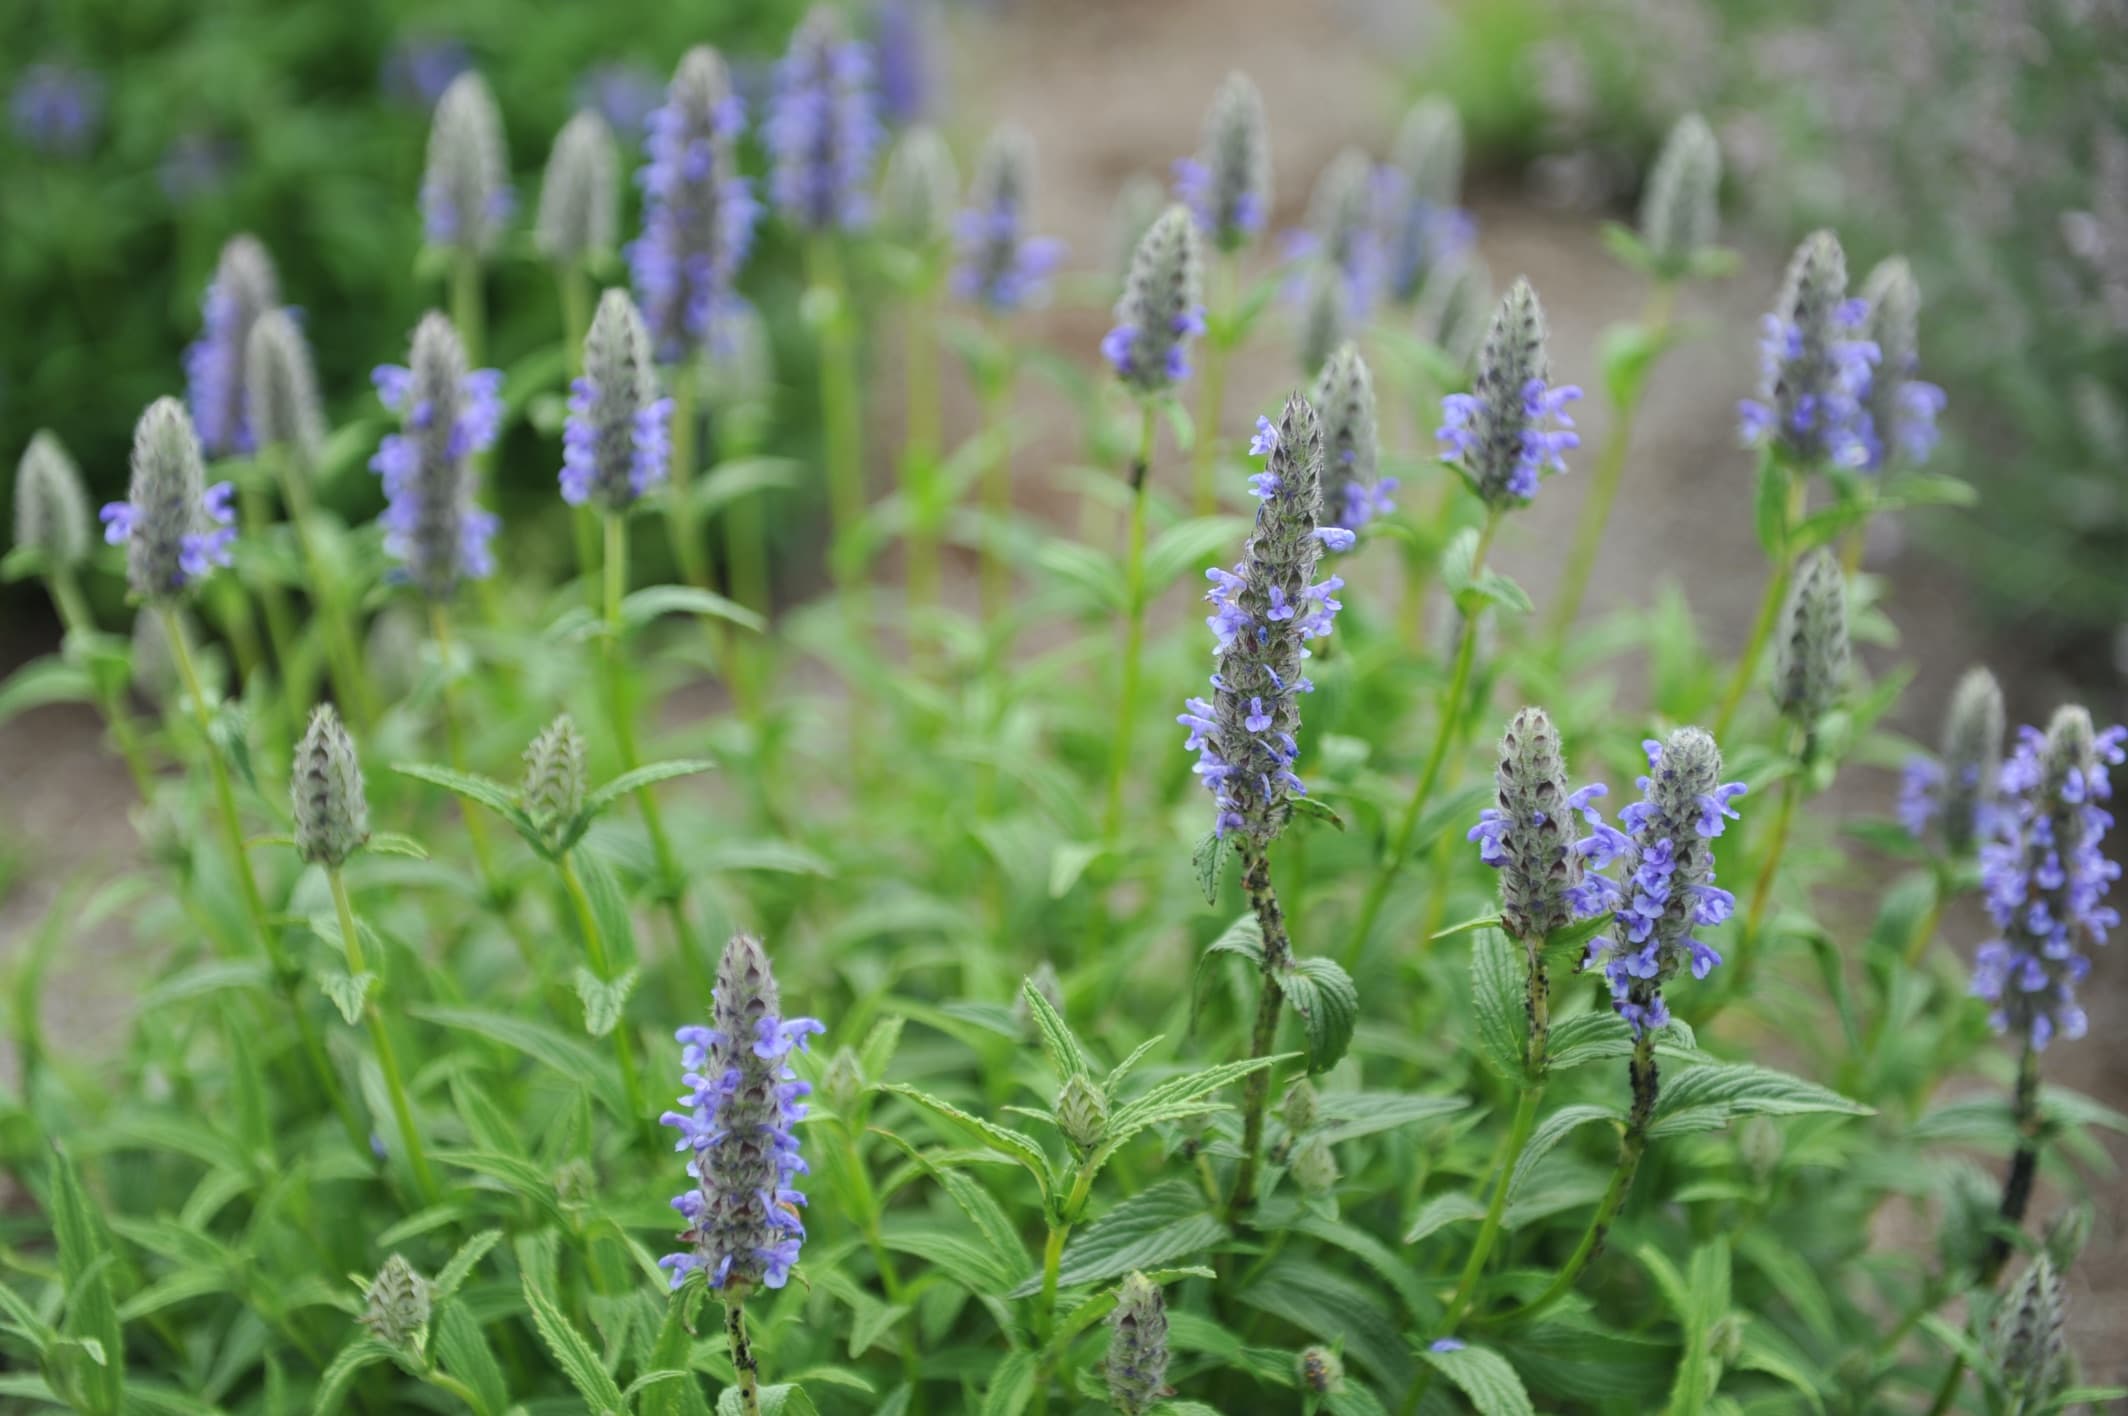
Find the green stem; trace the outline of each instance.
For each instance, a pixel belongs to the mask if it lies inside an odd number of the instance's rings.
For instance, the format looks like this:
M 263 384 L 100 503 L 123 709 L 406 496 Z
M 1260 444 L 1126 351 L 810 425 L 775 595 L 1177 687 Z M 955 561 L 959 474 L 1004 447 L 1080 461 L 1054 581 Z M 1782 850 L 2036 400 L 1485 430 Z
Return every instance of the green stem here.
M 112 740 L 126 764 L 142 803 L 152 801 L 154 777 L 153 770 L 120 690 L 109 688 L 100 679 L 95 686 L 100 707 Z M 70 567 L 55 564 L 48 576 L 47 584 L 61 620 L 63 636 L 94 633 L 95 623 Z
M 935 505 L 940 413 L 938 344 L 934 334 L 935 306 L 933 293 L 928 287 L 909 302 L 905 318 L 906 437 L 901 467 L 902 488 L 909 528 L 906 545 L 907 600 L 911 621 L 939 605 L 941 579 L 939 529 L 934 519 L 944 509 Z
M 1782 548 L 1768 579 L 1746 646 L 1725 692 L 1716 719 L 1713 736 L 1719 741 L 1725 738 L 1748 688 L 1755 681 L 1758 667 L 1787 593 L 1794 562 L 1787 546 L 1794 527 L 1803 513 L 1806 479 L 1792 472 L 1787 507 L 1780 540 Z
M 454 669 L 455 646 L 448 610 L 442 600 L 429 601 L 431 630 L 441 663 L 441 704 L 448 753 L 454 770 L 467 772 L 468 763 L 462 739 Z M 486 821 L 470 800 L 460 797 L 458 806 L 489 902 L 500 912 L 507 913 L 507 900 L 496 871 Z
M 1409 855 L 1418 822 L 1451 747 L 1458 736 L 1475 655 L 1478 616 L 1476 611 L 1463 615 L 1450 683 L 1442 699 L 1435 740 L 1385 856 L 1364 898 L 1357 926 L 1345 954 L 1348 966 L 1359 960 L 1392 886 Z M 1499 514 L 1492 511 L 1482 527 L 1473 560 L 1471 575 L 1479 576 L 1498 526 Z
M 698 588 L 709 588 L 708 566 L 695 530 L 695 509 L 692 482 L 696 470 L 697 392 L 701 372 L 692 360 L 671 368 L 671 395 L 669 481 L 665 497 L 666 519 L 675 561 L 687 583 Z
M 823 233 L 812 238 L 807 254 L 812 284 L 827 295 L 829 308 L 821 334 L 821 410 L 831 524 L 830 570 L 854 624 L 861 619 L 860 587 L 855 565 L 856 532 L 865 510 L 859 422 L 859 392 L 849 295 L 834 234 Z
M 571 378 L 583 374 L 583 345 L 588 331 L 591 305 L 591 281 L 581 262 L 571 262 L 556 266 L 555 273 L 564 329 L 565 349 Z M 595 608 L 597 590 L 596 567 L 599 544 L 598 511 L 588 504 L 573 508 L 571 518 L 573 538 L 579 571 L 584 578 Z
M 570 853 L 564 852 L 556 863 L 575 913 L 590 969 L 601 983 L 612 983 L 614 974 L 593 907 Z M 646 1125 L 650 1114 L 624 1016 L 613 1027 L 614 1048 L 631 1114 L 639 1128 Z
M 1938 865 L 1936 887 L 1929 907 L 1922 917 L 1908 943 L 1903 961 L 1908 969 L 1918 968 L 1940 926 L 1950 891 L 1945 871 Z
M 312 530 L 313 510 L 307 478 L 309 471 L 292 448 L 270 448 L 260 454 L 269 460 L 279 483 L 312 585 L 313 600 L 326 635 L 328 662 L 336 698 L 352 730 L 360 737 L 377 717 L 354 634 L 343 588 L 328 570 Z
M 1131 499 L 1125 571 L 1126 629 L 1115 725 L 1112 739 L 1102 840 L 1113 843 L 1120 829 L 1139 687 L 1144 636 L 1145 600 L 1146 487 L 1156 428 L 1155 410 L 1149 399 L 1143 407 L 1141 433 L 1136 455 L 1130 467 Z
M 758 1364 L 749 1339 L 741 1301 L 732 1299 L 725 1302 L 726 1324 L 730 1353 L 737 1376 L 740 1409 L 744 1416 L 762 1416 L 758 1384 Z
M 441 1195 L 421 1141 L 391 1036 L 373 995 L 365 1001 L 364 1012 L 395 1121 L 418 1192 L 426 1205 L 437 1204 Z M 337 867 L 328 867 L 327 876 L 338 919 L 349 976 L 358 978 L 365 970 L 359 927 L 342 871 Z
M 1798 761 L 1795 771 L 1784 777 L 1772 827 L 1772 836 L 1755 881 L 1752 895 L 1738 940 L 1737 956 L 1731 987 L 1724 992 L 1727 997 L 1741 996 L 1749 986 L 1760 947 L 1763 922 L 1770 904 L 1772 890 L 1788 841 L 1804 765 Z
M 1253 1060 L 1271 1056 L 1284 999 L 1281 979 L 1294 957 L 1282 911 L 1271 881 L 1267 852 L 1261 846 L 1244 846 L 1243 888 L 1258 923 L 1262 941 L 1260 990 L 1248 1057 Z M 1263 1068 L 1249 1074 L 1244 1083 L 1242 1155 L 1227 1208 L 1228 1223 L 1233 1223 L 1253 1209 L 1271 1086 L 1270 1068 Z
M 1228 347 L 1233 335 L 1227 323 L 1234 318 L 1235 256 L 1229 252 L 1213 265 L 1218 288 L 1214 295 L 1214 335 L 1204 342 L 1204 374 L 1193 461 L 1194 511 L 1199 517 L 1213 515 L 1218 511 L 1217 453 L 1222 415 Z
M 1955 1356 L 1928 1409 L 1927 1416 L 1944 1416 L 1951 1408 L 1962 1385 L 1967 1368 L 1966 1358 L 1961 1354 Z
M 453 260 L 450 278 L 451 317 L 465 354 L 468 368 L 480 368 L 484 346 L 484 300 L 481 263 L 478 255 L 461 252 Z
M 2030 1202 L 2039 1158 L 2041 1119 L 2039 1104 L 2039 1053 L 2028 1039 L 2022 1051 L 2013 1100 L 2013 1114 L 2020 1140 L 2004 1183 L 1998 1214 L 2001 1229 L 2014 1232 L 2021 1229 Z M 1990 1237 L 1979 1275 L 1980 1286 L 1993 1288 L 2014 1249 L 2009 1234 L 1998 1232 Z
M 1439 1327 L 1442 1334 L 1451 1334 L 1474 1298 L 1476 1286 L 1501 1230 L 1511 1177 L 1533 1131 L 1544 1088 L 1542 1084 L 1529 1084 L 1522 1090 L 1503 1152 L 1489 1205 L 1455 1292 Z
M 1632 383 L 1630 398 L 1619 404 L 1595 468 L 1591 489 L 1567 564 L 1553 617 L 1552 632 L 1555 643 L 1562 643 L 1578 616 L 1598 553 L 1619 491 L 1629 450 L 1633 423 L 1645 378 Z M 1650 344 L 1659 348 L 1670 322 L 1676 288 L 1670 280 L 1659 280 L 1651 292 L 1639 327 Z
M 980 546 L 979 599 L 986 629 L 993 629 L 1009 607 L 1013 576 L 1005 552 L 1004 529 L 1012 513 L 1014 476 L 1011 439 L 1007 421 L 1015 375 L 1010 353 L 993 317 L 988 326 L 997 359 L 997 367 L 985 368 L 980 375 L 983 431 L 997 442 L 995 453 L 986 461 L 982 474 L 982 502 L 986 520 Z
M 288 722 L 299 730 L 307 714 L 309 693 L 296 677 L 295 633 L 289 602 L 279 586 L 263 581 L 254 587 L 263 610 L 269 639 L 280 680 Z M 248 485 L 241 492 L 242 531 L 244 535 L 255 538 L 263 536 L 271 522 L 270 508 L 264 495 Z

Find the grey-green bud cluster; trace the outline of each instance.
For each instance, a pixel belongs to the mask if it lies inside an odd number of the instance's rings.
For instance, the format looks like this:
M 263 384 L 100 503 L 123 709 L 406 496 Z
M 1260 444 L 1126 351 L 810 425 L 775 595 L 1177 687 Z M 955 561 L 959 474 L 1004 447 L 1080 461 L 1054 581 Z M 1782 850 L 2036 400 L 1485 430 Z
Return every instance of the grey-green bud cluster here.
M 1111 1404 L 1127 1416 L 1141 1416 L 1158 1402 L 1164 1392 L 1166 1373 L 1170 1358 L 1168 1326 L 1163 1293 L 1141 1273 L 1133 1272 L 1118 1286 L 1116 1305 L 1109 1319 L 1111 1337 L 1104 1367 Z
M 1201 145 L 1196 160 L 1203 189 L 1198 201 L 1199 218 L 1211 242 L 1223 252 L 1243 248 L 1267 223 L 1272 199 L 1271 155 L 1264 104 L 1256 84 L 1239 71 L 1229 73 L 1217 89 L 1205 115 Z
M 291 776 L 295 845 L 302 860 L 336 870 L 367 842 L 370 835 L 364 782 L 354 742 L 331 704 L 317 706 L 295 753 Z
M 428 145 L 422 196 L 428 238 L 431 244 L 481 256 L 492 250 L 501 236 L 509 206 L 508 161 L 501 116 L 491 91 L 479 74 L 469 71 L 453 80 L 436 105 Z
M 1136 248 L 1125 289 L 1115 308 L 1116 324 L 1103 348 L 1124 383 L 1143 394 L 1164 391 L 1187 373 L 1186 340 L 1202 328 L 1202 265 L 1197 230 L 1186 208 L 1172 204 L 1150 227 Z
M 1473 369 L 1496 302 L 1496 291 L 1491 268 L 1474 248 L 1467 248 L 1430 275 L 1419 304 L 1419 328 L 1461 368 Z
M 1568 797 L 1567 775 L 1560 736 L 1542 708 L 1525 707 L 1516 714 L 1501 737 L 1496 774 L 1496 808 L 1506 825 L 1496 833 L 1502 918 L 1507 934 L 1521 941 L 1541 940 L 1574 917 L 1566 895 L 1582 881 L 1583 859 L 1573 848 L 1576 832 Z
M 1941 801 L 1944 842 L 1953 853 L 1963 855 L 1972 850 L 1985 828 L 1984 816 L 1995 796 L 2002 763 L 2006 718 L 2002 689 L 1993 674 L 1983 666 L 1968 669 L 1954 691 L 1943 729 Z
M 247 422 L 257 448 L 284 448 L 306 466 L 316 459 L 324 440 L 326 427 L 311 351 L 291 312 L 275 307 L 262 313 L 252 325 L 245 348 L 244 388 Z
M 33 435 L 18 464 L 15 497 L 14 544 L 40 552 L 48 569 L 66 569 L 86 559 L 92 548 L 90 516 L 87 495 L 77 465 L 53 433 L 41 429 Z
M 523 755 L 525 767 L 520 787 L 520 805 L 550 848 L 558 846 L 582 810 L 587 790 L 586 744 L 569 714 L 561 714 L 535 738 Z
M 1059 1128 L 1070 1143 L 1081 1152 L 1090 1151 L 1101 1143 L 1107 1132 L 1109 1113 L 1107 1101 L 1101 1090 L 1082 1074 L 1073 1074 L 1063 1085 L 1056 1100 L 1054 1111 Z
M 1318 262 L 1308 272 L 1304 289 L 1296 350 L 1299 365 L 1304 375 L 1320 379 L 1335 351 L 1348 341 L 1348 289 L 1345 277 L 1334 265 Z
M 1402 120 L 1392 145 L 1391 161 L 1409 182 L 1411 196 L 1437 209 L 1455 208 L 1460 198 L 1465 156 L 1464 132 L 1459 113 L 1452 102 L 1435 94 L 1417 100 Z
M 1319 1094 L 1311 1081 L 1304 1076 L 1295 1079 L 1289 1086 L 1283 1096 L 1281 1106 L 1281 1119 L 1291 1134 L 1297 1136 L 1312 1130 L 1319 1116 Z
M 588 109 L 575 114 L 557 135 L 544 173 L 535 229 L 537 248 L 553 265 L 573 267 L 614 248 L 619 227 L 618 157 L 612 132 L 602 115 Z
M 357 1320 L 379 1340 L 399 1348 L 418 1352 L 423 1348 L 431 1310 L 429 1282 L 396 1252 L 387 1259 L 368 1287 L 364 1312 Z
M 1777 708 L 1786 716 L 1807 728 L 1839 703 L 1845 691 L 1850 671 L 1850 650 L 1844 577 L 1837 559 L 1829 548 L 1819 547 L 1803 559 L 1784 606 L 1776 635 L 1772 691 Z
M 164 396 L 149 406 L 135 428 L 128 499 L 132 509 L 131 527 L 126 539 L 128 585 L 134 594 L 148 601 L 164 600 L 175 597 L 196 577 L 186 564 L 193 539 L 209 532 L 202 452 L 191 418 L 180 401 Z
M 1698 114 L 1686 114 L 1672 127 L 1643 190 L 1640 217 L 1640 239 L 1663 273 L 1673 276 L 1683 272 L 1696 255 L 1714 246 L 1717 236 L 1721 156 L 1714 132 Z
M 2068 1379 L 2068 1356 L 2064 1332 L 2066 1298 L 2064 1285 L 2051 1259 L 2043 1254 L 2036 1256 L 1998 1310 L 1989 1346 L 2012 1404 L 2007 1409 L 2018 1416 L 2047 1409 L 2046 1402 L 2062 1390 Z
M 1313 1135 L 1302 1141 L 1293 1153 L 1289 1165 L 1291 1176 L 1303 1193 L 1312 1196 L 1326 1195 L 1334 1190 L 1342 1174 L 1330 1145 L 1321 1135 Z
M 1370 370 L 1353 341 L 1341 342 L 1323 364 L 1311 398 L 1321 423 L 1325 450 L 1321 513 L 1327 524 L 1351 529 L 1360 518 L 1352 515 L 1355 492 L 1365 493 L 1375 481 L 1379 462 L 1379 443 L 1377 401 Z
M 943 137 L 929 125 L 916 125 L 905 132 L 890 151 L 882 181 L 880 201 L 881 225 L 886 234 L 912 247 L 931 247 L 946 238 L 957 202 L 959 179 L 951 151 Z
M 1311 194 L 1306 225 L 1317 241 L 1316 257 L 1350 276 L 1356 272 L 1372 216 L 1373 163 L 1366 153 L 1354 147 L 1340 151 L 1321 172 Z
M 1321 1395 L 1333 1395 L 1343 1392 L 1345 1383 L 1345 1373 L 1342 1359 L 1334 1350 L 1318 1345 L 1312 1345 L 1300 1351 L 1296 1366 L 1301 1385 L 1309 1392 Z
M 662 443 L 665 420 L 658 405 L 660 396 L 650 335 L 639 309 L 627 291 L 616 287 L 603 293 L 583 343 L 583 380 L 572 399 L 566 484 L 578 478 L 569 494 L 580 491 L 592 505 L 614 512 L 624 509 L 666 476 Z M 658 432 L 646 457 L 645 423 Z

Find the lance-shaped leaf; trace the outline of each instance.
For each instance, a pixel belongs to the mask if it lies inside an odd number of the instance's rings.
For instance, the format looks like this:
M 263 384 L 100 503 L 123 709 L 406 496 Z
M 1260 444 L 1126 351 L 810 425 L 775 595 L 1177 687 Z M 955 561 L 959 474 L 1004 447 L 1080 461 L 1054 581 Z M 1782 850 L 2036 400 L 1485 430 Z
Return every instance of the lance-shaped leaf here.
M 1057 1185 L 1048 1155 L 1034 1138 L 976 1116 L 906 1084 L 886 1083 L 880 1090 L 903 1097 L 936 1116 L 977 1136 L 1000 1152 L 1024 1166 L 1038 1180 L 1045 1208 L 1051 1205 Z

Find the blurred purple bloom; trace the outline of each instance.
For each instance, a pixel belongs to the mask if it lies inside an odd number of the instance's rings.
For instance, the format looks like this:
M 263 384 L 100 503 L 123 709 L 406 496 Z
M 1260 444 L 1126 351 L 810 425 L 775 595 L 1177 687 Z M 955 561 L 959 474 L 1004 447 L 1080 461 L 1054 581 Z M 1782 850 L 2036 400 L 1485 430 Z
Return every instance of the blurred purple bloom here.
M 104 82 L 92 72 L 52 60 L 31 65 L 21 72 L 10 95 L 10 111 L 15 134 L 24 145 L 46 156 L 73 157 L 84 154 L 96 138 L 104 108 Z

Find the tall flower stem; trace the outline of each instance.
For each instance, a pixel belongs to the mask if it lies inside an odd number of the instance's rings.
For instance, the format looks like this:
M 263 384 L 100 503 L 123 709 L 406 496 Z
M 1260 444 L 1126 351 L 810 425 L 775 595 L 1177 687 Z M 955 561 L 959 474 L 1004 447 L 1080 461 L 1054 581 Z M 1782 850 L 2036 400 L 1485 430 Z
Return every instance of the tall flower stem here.
M 181 617 L 171 605 L 157 606 L 185 689 L 190 698 L 246 909 L 276 983 L 295 1021 L 305 1058 L 359 1153 L 367 1148 L 367 1134 L 334 1074 L 315 1025 L 296 994 L 297 971 L 283 949 L 267 912 L 248 853 L 233 787 L 213 734 L 212 720 Z
M 2030 1201 L 2038 1165 L 2041 1121 L 2039 1106 L 2039 1054 L 2028 1039 L 2022 1051 L 2013 1100 L 2013 1113 L 2020 1141 L 2005 1179 L 1998 1213 L 2002 1230 L 2015 1231 L 2021 1227 Z M 1998 1232 L 1990 1237 L 1979 1275 L 1980 1286 L 1992 1288 L 2012 1253 L 2012 1243 L 2007 1233 Z
M 296 677 L 296 633 L 289 603 L 280 585 L 263 580 L 255 586 L 281 686 L 284 709 L 291 725 L 299 725 L 312 695 Z M 256 538 L 266 535 L 271 522 L 270 506 L 264 492 L 247 484 L 241 489 L 242 535 Z
M 1193 510 L 1197 516 L 1211 516 L 1218 510 L 1217 454 L 1222 415 L 1228 349 L 1236 334 L 1230 324 L 1235 319 L 1236 256 L 1228 251 L 1213 263 L 1215 289 L 1213 294 L 1212 335 L 1205 341 L 1203 390 L 1197 421 L 1193 466 Z
M 1561 645 L 1578 616 L 1621 484 L 1644 380 L 1634 380 L 1626 397 L 1614 407 L 1614 417 L 1594 471 L 1591 489 L 1569 557 L 1555 605 L 1552 627 L 1553 642 Z M 1638 327 L 1646 339 L 1658 348 L 1669 330 L 1675 298 L 1675 284 L 1667 279 L 1656 282 Z
M 373 996 L 364 1001 L 364 1018 L 373 1043 L 395 1121 L 417 1189 L 424 1203 L 434 1205 L 441 1197 L 417 1127 L 389 1030 Z M 349 976 L 358 978 L 366 971 L 358 924 L 342 870 L 330 867 L 327 876 L 339 924 Z
M 1805 766 L 1798 760 L 1793 771 L 1783 779 L 1767 849 L 1754 882 L 1753 891 L 1738 938 L 1737 956 L 1731 986 L 1724 994 L 1729 998 L 1741 996 L 1748 988 L 1762 941 L 1762 930 L 1772 891 L 1787 844 Z
M 1803 514 L 1807 489 L 1806 480 L 1797 469 L 1790 469 L 1787 501 L 1776 560 L 1769 573 L 1765 589 L 1746 645 L 1722 698 L 1713 733 L 1718 741 L 1724 740 L 1747 691 L 1756 678 L 1758 668 L 1787 594 L 1795 560 L 1789 544 L 1795 527 Z
M 96 685 L 99 705 L 112 740 L 126 764 L 142 803 L 152 800 L 154 773 L 121 691 L 106 687 L 100 679 Z M 66 636 L 94 632 L 94 620 L 69 567 L 55 565 L 48 574 L 47 584 Z
M 1262 847 L 1245 846 L 1242 885 L 1262 935 L 1260 990 L 1248 1057 L 1253 1060 L 1271 1055 L 1284 998 L 1281 977 L 1293 960 L 1293 953 L 1282 911 L 1271 881 L 1267 854 Z M 1227 1219 L 1231 1224 L 1254 1207 L 1271 1083 L 1270 1068 L 1253 1071 L 1244 1082 L 1243 1112 L 1244 1122 L 1243 1151 L 1227 1206 Z
M 432 636 L 442 663 L 441 701 L 447 748 L 453 769 L 463 773 L 468 770 L 460 724 L 461 712 L 457 697 L 454 665 L 455 643 L 447 607 L 440 601 L 431 600 L 429 605 Z M 471 801 L 460 797 L 460 812 L 488 901 L 500 912 L 507 913 L 507 899 L 496 870 L 486 821 Z
M 484 349 L 484 311 L 483 274 L 480 257 L 469 252 L 460 252 L 453 261 L 450 276 L 450 297 L 451 317 L 463 346 L 468 367 L 478 368 Z
M 941 573 L 938 528 L 933 522 L 939 450 L 939 355 L 936 334 L 936 298 L 929 281 L 908 303 L 905 314 L 904 376 L 906 381 L 905 441 L 901 467 L 902 493 L 907 510 L 909 530 L 906 545 L 906 592 L 911 619 L 936 608 L 940 600 Z
M 327 566 L 314 533 L 314 508 L 309 494 L 308 471 L 290 448 L 269 448 L 260 455 L 268 462 L 280 486 L 310 580 L 313 597 L 326 639 L 329 671 L 338 705 L 354 732 L 363 733 L 376 717 L 376 709 L 354 636 L 344 587 Z
M 835 235 L 827 233 L 814 236 L 807 249 L 808 271 L 813 287 L 824 294 L 825 313 L 820 335 L 821 411 L 832 539 L 829 568 L 853 623 L 861 621 L 861 586 L 855 570 L 856 530 L 865 512 L 859 421 L 859 383 L 849 294 Z
M 1144 404 L 1139 445 L 1130 468 L 1131 494 L 1125 565 L 1125 637 L 1116 720 L 1112 738 L 1102 840 L 1113 843 L 1120 828 L 1140 680 L 1145 614 L 1146 487 L 1156 428 L 1156 414 L 1150 399 Z
M 1002 544 L 1002 528 L 1011 515 L 1013 500 L 1013 470 L 1010 437 L 1007 422 L 1015 373 L 1010 352 L 999 337 L 993 346 L 998 352 L 996 366 L 982 372 L 983 427 L 997 442 L 996 450 L 984 466 L 982 499 L 987 522 L 980 553 L 980 597 L 986 628 L 993 629 L 1009 607 L 1012 575 Z
M 1348 966 L 1359 959 L 1389 893 L 1411 851 L 1413 838 L 1425 805 L 1434 788 L 1451 746 L 1459 735 L 1476 649 L 1477 613 L 1463 615 L 1449 685 L 1442 698 L 1435 738 L 1422 772 L 1362 904 L 1358 922 L 1345 954 Z M 1480 574 L 1498 527 L 1499 513 L 1491 512 L 1480 531 L 1472 566 L 1472 576 Z
M 558 862 L 558 870 L 570 900 L 584 944 L 588 966 L 600 982 L 609 984 L 614 981 L 614 972 L 593 907 L 571 854 L 564 852 Z M 635 1118 L 639 1129 L 648 1125 L 651 1112 L 643 1092 L 641 1079 L 626 1021 L 622 1017 L 613 1028 L 614 1048 L 631 1116 Z
M 729 1344 L 729 1353 L 737 1374 L 739 1407 L 744 1416 L 761 1416 L 758 1363 L 751 1346 L 741 1300 L 729 1299 L 725 1303 L 725 1323 Z

